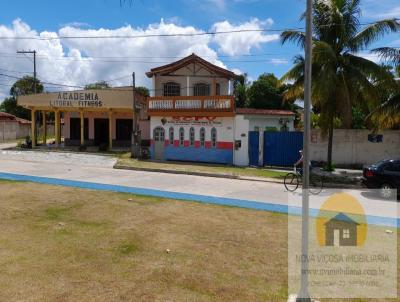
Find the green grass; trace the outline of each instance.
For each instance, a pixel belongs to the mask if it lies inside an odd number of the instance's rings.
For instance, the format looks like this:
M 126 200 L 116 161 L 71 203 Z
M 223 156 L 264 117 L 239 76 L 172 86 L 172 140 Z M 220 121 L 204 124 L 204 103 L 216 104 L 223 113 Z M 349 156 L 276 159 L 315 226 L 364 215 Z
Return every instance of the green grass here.
M 157 162 L 131 159 L 130 154 L 126 153 L 118 156 L 117 166 L 123 166 L 135 168 L 152 169 L 158 169 L 170 171 L 188 172 L 207 173 L 235 176 L 261 177 L 270 178 L 283 179 L 287 172 L 276 171 L 263 168 L 241 167 L 236 167 L 223 165 L 205 164 L 190 163 L 168 162 Z

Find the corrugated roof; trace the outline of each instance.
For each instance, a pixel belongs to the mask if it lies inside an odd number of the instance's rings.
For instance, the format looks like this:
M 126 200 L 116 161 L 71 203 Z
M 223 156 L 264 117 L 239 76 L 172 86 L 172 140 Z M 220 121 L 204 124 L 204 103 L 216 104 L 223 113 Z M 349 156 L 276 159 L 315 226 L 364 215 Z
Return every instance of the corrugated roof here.
M 8 113 L 4 112 L 0 112 L 0 120 L 3 121 L 16 121 L 22 124 L 26 124 L 31 123 L 31 121 L 20 118 Z
M 291 116 L 295 115 L 295 113 L 291 111 L 287 110 L 271 109 L 264 109 L 246 108 L 236 108 L 236 114 L 245 114 L 264 115 L 282 115 Z

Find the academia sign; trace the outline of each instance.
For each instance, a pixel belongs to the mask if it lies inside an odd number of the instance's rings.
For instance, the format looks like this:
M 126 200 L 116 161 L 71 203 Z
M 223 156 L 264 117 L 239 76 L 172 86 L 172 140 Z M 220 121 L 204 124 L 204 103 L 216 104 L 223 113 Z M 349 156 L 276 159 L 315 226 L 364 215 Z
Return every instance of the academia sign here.
M 48 104 L 52 107 L 96 107 L 98 108 L 103 106 L 103 102 L 99 98 L 98 93 L 94 92 L 59 92 L 56 100 L 50 100 Z

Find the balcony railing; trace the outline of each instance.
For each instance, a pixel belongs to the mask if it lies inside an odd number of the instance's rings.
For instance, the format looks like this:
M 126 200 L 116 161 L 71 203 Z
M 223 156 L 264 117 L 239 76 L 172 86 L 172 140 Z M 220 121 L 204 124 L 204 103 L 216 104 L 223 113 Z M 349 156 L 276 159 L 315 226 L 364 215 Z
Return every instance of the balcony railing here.
M 148 97 L 148 112 L 171 111 L 217 111 L 234 112 L 234 105 L 233 96 L 167 96 L 162 96 L 158 97 Z

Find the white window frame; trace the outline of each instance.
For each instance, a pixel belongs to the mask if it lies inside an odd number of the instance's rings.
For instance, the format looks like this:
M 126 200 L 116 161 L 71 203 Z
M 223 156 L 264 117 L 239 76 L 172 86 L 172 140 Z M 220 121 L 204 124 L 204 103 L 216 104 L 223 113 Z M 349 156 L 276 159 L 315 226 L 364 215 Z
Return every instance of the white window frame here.
M 200 147 L 205 147 L 205 140 L 206 132 L 204 127 L 201 127 L 200 130 L 200 136 L 199 134 L 200 140 Z
M 175 128 L 171 127 L 169 129 L 169 144 L 172 145 L 174 144 L 174 129 Z
M 194 127 L 191 127 L 189 130 L 189 144 L 190 146 L 194 146 L 195 144 L 195 131 Z
M 350 237 L 350 229 L 343 229 L 343 239 L 349 239 Z

